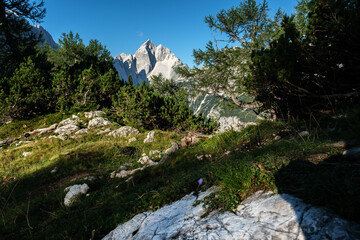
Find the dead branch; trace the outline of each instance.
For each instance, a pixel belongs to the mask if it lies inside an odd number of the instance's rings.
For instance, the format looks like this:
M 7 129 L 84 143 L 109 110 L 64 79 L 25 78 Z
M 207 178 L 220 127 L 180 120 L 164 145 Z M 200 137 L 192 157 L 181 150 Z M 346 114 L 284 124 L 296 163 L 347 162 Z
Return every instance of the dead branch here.
M 21 139 L 30 137 L 30 136 L 35 134 L 38 133 L 43 134 L 56 129 L 56 128 L 58 124 L 54 124 L 50 126 L 51 127 L 37 129 L 29 132 L 27 132 L 16 138 L 9 138 L 5 140 L 0 142 L 0 146 L 3 146 L 8 145 L 12 143 Z

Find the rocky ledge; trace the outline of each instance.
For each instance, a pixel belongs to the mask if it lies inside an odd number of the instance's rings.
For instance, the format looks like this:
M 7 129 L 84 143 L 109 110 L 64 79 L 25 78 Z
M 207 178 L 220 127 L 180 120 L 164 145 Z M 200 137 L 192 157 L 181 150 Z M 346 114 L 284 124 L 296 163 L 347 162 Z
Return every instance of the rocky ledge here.
M 271 192 L 264 193 L 258 192 L 239 205 L 236 212 L 224 212 L 226 213 L 213 212 L 205 218 L 201 218 L 207 210 L 201 205 L 193 206 L 197 201 L 203 199 L 212 192 L 212 189 L 202 193 L 198 196 L 191 194 L 184 197 L 180 200 L 164 207 L 154 212 L 149 211 L 137 215 L 127 222 L 118 226 L 118 227 L 103 238 L 103 240 L 138 239 L 138 240 L 155 239 L 254 239 L 349 239 L 360 239 L 360 226 L 342 219 L 325 209 L 312 206 L 293 196 L 286 194 L 280 194 L 276 195 Z

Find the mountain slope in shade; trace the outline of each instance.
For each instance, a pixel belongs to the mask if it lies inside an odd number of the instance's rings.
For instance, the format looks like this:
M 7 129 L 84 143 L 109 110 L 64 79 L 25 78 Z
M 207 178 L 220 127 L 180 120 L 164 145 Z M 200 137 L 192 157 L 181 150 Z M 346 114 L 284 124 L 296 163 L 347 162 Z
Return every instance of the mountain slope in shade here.
M 58 47 L 57 43 L 54 41 L 50 33 L 43 28 L 42 26 L 38 25 L 33 25 L 31 29 L 31 30 L 36 36 L 40 37 L 40 40 L 39 45 L 41 45 L 45 44 L 45 42 L 54 49 L 57 49 Z
M 179 79 L 173 68 L 182 64 L 181 60 L 173 53 L 167 48 L 162 45 L 155 46 L 151 40 L 147 40 L 144 44 L 141 45 L 134 55 L 122 53 L 114 58 L 113 64 L 115 68 L 118 72 L 121 79 L 127 80 L 131 74 L 133 81 L 135 85 L 141 84 L 143 81 L 147 82 L 151 82 L 151 76 L 162 74 L 165 78 L 169 79 L 173 78 L 175 80 Z

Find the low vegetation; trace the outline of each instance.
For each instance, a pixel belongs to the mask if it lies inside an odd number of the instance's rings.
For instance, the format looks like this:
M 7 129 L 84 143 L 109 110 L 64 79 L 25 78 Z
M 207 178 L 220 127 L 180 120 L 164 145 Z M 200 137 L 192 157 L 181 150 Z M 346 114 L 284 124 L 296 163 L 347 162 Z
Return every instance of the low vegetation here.
M 214 185 L 221 186 L 221 192 L 204 199 L 209 210 L 231 211 L 245 198 L 256 191 L 261 190 L 292 194 L 311 204 L 327 207 L 345 219 L 360 223 L 360 167 L 359 157 L 343 156 L 343 150 L 360 146 L 358 138 L 360 132 L 359 85 L 353 81 L 359 76 L 359 24 L 358 1 L 299 0 L 296 16 L 284 16 L 280 11 L 272 20 L 268 15 L 267 0 L 258 5 L 255 0 L 244 0 L 236 7 L 205 19 L 211 29 L 220 31 L 229 37 L 229 43 L 239 42 L 240 47 L 219 47 L 216 39 L 207 45 L 207 50 L 194 50 L 195 61 L 202 67 L 191 69 L 178 69 L 179 73 L 193 80 L 189 83 L 194 89 L 219 94 L 241 107 L 252 105 L 256 112 L 262 108 L 275 115 L 279 121 L 259 121 L 240 132 L 230 131 L 210 137 L 172 153 L 162 162 L 159 157 L 153 159 L 159 164 L 154 164 L 123 178 L 111 178 L 111 173 L 126 163 L 131 170 L 141 166 L 137 159 L 153 150 L 165 150 L 192 131 L 213 134 L 217 124 L 200 116 L 195 116 L 188 108 L 182 87 L 159 76 L 155 77 L 153 85 L 134 86 L 130 77 L 127 82 L 118 79 L 109 51 L 98 40 L 90 40 L 86 47 L 78 34 L 62 34 L 57 51 L 46 46 L 39 47 L 34 35 L 25 34 L 30 29 L 27 19 L 39 22 L 45 15 L 44 2 L 34 3 L 27 1 L 2 1 L 0 40 L 0 140 L 14 138 L 34 129 L 47 127 L 77 113 L 82 119 L 85 110 L 103 109 L 109 119 L 120 124 L 136 127 L 141 133 L 130 143 L 130 137 L 116 138 L 91 131 L 78 137 L 49 138 L 49 134 L 33 135 L 7 145 L 0 142 L 0 239 L 99 239 L 121 223 L 144 211 L 155 210 L 192 192 L 196 193 Z M 86 182 L 91 190 L 71 206 L 64 205 L 65 187 Z M 238 98 L 240 93 L 248 93 L 256 102 L 255 106 Z M 148 131 L 155 129 L 155 142 L 143 143 Z M 22 19 L 5 12 L 9 10 L 19 12 Z M 114 122 L 109 129 L 120 128 Z M 205 184 L 197 183 L 201 177 Z
M 318 206 L 326 206 L 345 218 L 359 223 L 360 209 L 356 204 L 360 197 L 359 185 L 360 172 L 358 159 L 352 159 L 343 156 L 344 147 L 335 147 L 330 144 L 342 140 L 349 146 L 360 144 L 353 141 L 359 133 L 359 110 L 353 110 L 348 113 L 312 121 L 278 122 L 262 121 L 239 132 L 230 131 L 204 140 L 173 153 L 164 162 L 135 173 L 132 178 L 110 178 L 110 173 L 118 169 L 123 163 L 133 163 L 132 169 L 141 166 L 137 161 L 143 153 L 148 154 L 151 149 L 164 150 L 171 146 L 171 142 L 179 141 L 185 135 L 156 129 L 155 142 L 144 144 L 146 132 L 140 134 L 137 141 L 129 143 L 127 138 L 116 138 L 89 133 L 80 138 L 64 140 L 32 137 L 31 142 L 18 146 L 14 144 L 0 150 L 1 165 L 0 169 L 1 181 L 0 201 L 1 205 L 1 221 L 0 235 L 6 239 L 78 239 L 101 238 L 120 223 L 128 220 L 136 214 L 144 211 L 155 210 L 193 191 L 203 190 L 213 185 L 221 186 L 222 193 L 210 196 L 206 200 L 209 210 L 231 210 L 250 194 L 259 190 L 270 190 L 281 193 L 290 193 Z M 89 196 L 81 196 L 78 202 L 69 207 L 64 206 L 64 188 L 76 183 L 80 184 L 85 182 L 90 186 Z M 82 180 L 87 176 L 97 176 L 95 181 Z M 15 122 L 1 129 L 0 133 L 9 129 Z M 199 187 L 198 182 L 201 177 L 205 184 Z M 309 135 L 298 135 L 303 131 L 308 131 Z M 33 152 L 25 158 L 23 152 Z M 50 173 L 56 166 L 57 172 Z

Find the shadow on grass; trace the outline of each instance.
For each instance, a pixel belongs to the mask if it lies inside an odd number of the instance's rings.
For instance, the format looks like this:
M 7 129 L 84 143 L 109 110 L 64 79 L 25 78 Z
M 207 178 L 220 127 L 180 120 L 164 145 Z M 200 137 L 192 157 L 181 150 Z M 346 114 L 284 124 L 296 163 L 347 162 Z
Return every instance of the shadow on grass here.
M 183 196 L 196 189 L 198 178 L 206 174 L 208 170 L 206 162 L 202 162 L 192 158 L 184 159 L 180 155 L 185 152 L 180 150 L 177 155 L 170 158 L 164 163 L 154 167 L 150 167 L 142 171 L 136 173 L 131 181 L 127 182 L 123 179 L 110 179 L 106 170 L 101 173 L 105 178 L 92 182 L 81 181 L 85 175 L 92 174 L 91 167 L 81 163 L 82 168 L 74 169 L 74 162 L 70 159 L 63 159 L 24 178 L 8 184 L 0 192 L 0 210 L 6 208 L 1 214 L 0 239 L 89 239 L 94 232 L 95 239 L 99 239 L 113 229 L 120 223 L 131 218 L 138 213 L 152 209 L 154 210 Z M 62 188 L 69 183 L 81 183 L 85 182 L 90 186 L 89 197 L 82 196 L 80 200 L 70 207 L 63 206 L 64 193 Z M 62 181 L 65 177 L 71 179 L 60 187 L 54 187 L 57 181 Z M 59 169 L 58 175 L 54 176 L 50 172 L 56 165 Z M 44 185 L 49 186 L 39 192 L 39 188 Z M 89 156 L 80 157 L 90 162 Z M 91 156 L 99 161 L 97 156 Z M 130 149 L 124 149 L 125 153 Z
M 296 160 L 283 167 L 276 173 L 275 178 L 279 193 L 284 193 L 293 195 L 312 205 L 322 207 L 326 207 L 339 216 L 347 220 L 360 223 L 360 163 L 359 159 L 347 159 L 341 155 L 336 155 L 317 163 L 315 163 L 305 160 Z

